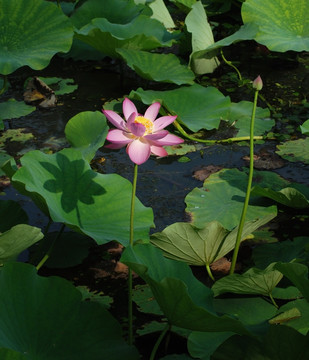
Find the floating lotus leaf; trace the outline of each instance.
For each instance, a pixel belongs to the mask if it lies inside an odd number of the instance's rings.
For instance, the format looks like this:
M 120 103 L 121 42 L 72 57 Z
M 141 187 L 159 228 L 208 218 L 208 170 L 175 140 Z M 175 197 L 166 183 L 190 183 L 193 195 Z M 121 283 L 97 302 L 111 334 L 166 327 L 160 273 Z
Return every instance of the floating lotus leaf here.
M 27 194 L 34 198 L 38 197 L 45 200 L 49 214 L 54 221 L 64 223 L 83 232 L 94 239 L 99 245 L 116 239 L 126 247 L 129 242 L 129 225 L 132 186 L 130 182 L 116 174 L 99 174 L 92 170 L 80 151 L 69 148 L 62 150 L 56 154 L 48 155 L 38 151 L 29 152 L 21 158 L 22 167 L 13 175 L 13 180 L 18 187 L 24 186 Z M 142 239 L 148 239 L 149 230 L 153 223 L 152 209 L 144 207 L 137 198 L 134 228 L 135 240 Z
M 180 35 L 169 33 L 164 26 L 159 21 L 150 18 L 144 15 L 140 15 L 129 23 L 125 24 L 114 24 L 103 18 L 97 18 L 92 20 L 91 23 L 76 31 L 76 38 L 90 45 L 104 54 L 113 57 L 120 57 L 116 50 L 118 48 L 125 48 L 139 50 L 151 50 L 163 46 L 171 46 L 173 43 Z
M 275 269 L 274 264 L 270 264 L 265 270 L 255 268 L 251 268 L 243 274 L 233 274 L 220 279 L 216 281 L 212 288 L 215 296 L 225 293 L 248 294 L 260 294 L 266 296 L 270 296 L 273 290 L 282 278 L 283 276 L 279 271 Z
M 81 293 L 69 282 L 58 277 L 40 277 L 33 266 L 21 263 L 6 263 L 0 273 L 0 346 L 27 355 L 24 359 L 33 360 L 51 360 L 84 359 L 99 360 L 103 359 L 118 360 L 126 358 L 131 360 L 139 358 L 136 349 L 129 346 L 121 336 L 121 330 L 120 326 L 104 307 L 92 302 L 81 301 Z
M 97 150 L 104 144 L 108 130 L 106 119 L 102 112 L 97 111 L 93 112 L 87 111 L 79 113 L 70 119 L 66 125 L 65 130 L 65 134 L 67 139 L 71 146 L 78 150 L 82 152 L 86 160 L 89 162 L 92 160 Z
M 58 52 L 68 52 L 71 46 L 73 35 L 73 29 L 70 21 L 54 3 L 38 0 L 29 0 L 25 1 L 15 0 L 0 0 L 0 21 L 1 27 L 0 50 L 1 55 L 0 60 L 0 73 L 6 75 L 11 73 L 21 67 L 27 65 L 36 70 L 42 69 L 48 65 L 52 57 Z
M 192 330 L 212 332 L 215 331 L 229 331 L 246 335 L 247 331 L 240 321 L 227 316 L 218 316 L 214 311 L 212 305 L 212 294 L 209 288 L 205 286 L 194 277 L 188 265 L 172 260 L 164 258 L 160 250 L 149 244 L 136 244 L 133 249 L 131 246 L 126 248 L 121 258 L 121 262 L 125 263 L 148 283 L 156 300 L 167 319 L 170 324 Z
M 39 78 L 44 81 L 45 84 L 49 86 L 54 90 L 56 96 L 57 95 L 62 95 L 72 93 L 78 88 L 78 85 L 74 85 L 74 79 L 69 79 L 71 78 L 66 79 L 55 77 L 51 78 L 47 78 L 41 77 Z
M 149 105 L 155 101 L 160 101 L 169 113 L 177 115 L 177 120 L 193 131 L 198 131 L 201 129 L 205 129 L 209 130 L 220 127 L 219 126 L 221 119 L 227 119 L 230 106 L 230 101 L 229 97 L 225 97 L 220 91 L 213 87 L 204 87 L 196 84 L 191 86 L 183 87 L 174 90 L 160 91 L 144 90 L 140 88 L 130 93 L 130 97 L 141 100 L 145 104 Z
M 277 147 L 279 150 L 275 152 L 285 159 L 292 162 L 304 162 L 305 164 L 309 164 L 309 137 L 304 138 L 306 139 L 302 139 L 287 141 L 283 144 L 282 145 L 278 145 Z
M 178 85 L 187 84 L 193 84 L 195 76 L 192 71 L 185 66 L 180 64 L 180 61 L 176 55 L 172 54 L 157 54 L 148 52 L 129 49 L 118 49 L 117 51 L 127 63 L 129 67 L 133 69 L 139 75 L 143 78 L 160 82 L 174 83 Z
M 250 126 L 253 104 L 252 102 L 246 101 L 241 101 L 240 103 L 231 103 L 231 111 L 229 117 L 230 122 L 235 122 L 234 126 L 239 130 L 237 136 L 241 137 L 250 135 Z M 254 126 L 254 135 L 262 135 L 271 130 L 271 128 L 275 125 L 275 121 L 270 118 L 270 113 L 269 109 L 257 107 L 256 110 Z
M 28 115 L 29 114 L 36 110 L 36 107 L 31 106 L 27 105 L 22 101 L 17 101 L 14 99 L 9 99 L 8 101 L 0 103 L 0 110 L 1 118 L 2 120 L 9 119 L 13 119 Z
M 216 220 L 212 222 L 207 223 L 205 227 L 201 229 L 195 228 L 191 223 L 175 223 L 167 227 L 160 233 L 156 233 L 151 236 L 151 242 L 156 246 L 160 248 L 168 258 L 174 259 L 179 261 L 183 261 L 191 265 L 197 265 L 202 266 L 209 265 L 224 256 L 229 252 L 234 249 L 238 230 L 237 228 L 230 232 L 220 225 Z M 254 231 L 274 218 L 275 214 L 272 214 L 260 219 L 245 223 L 242 233 L 241 241 L 243 240 Z
M 308 0 L 295 0 L 291 1 L 281 0 L 270 1 L 258 0 L 248 0 L 243 3 L 241 11 L 242 17 L 244 23 L 253 23 L 257 25 L 259 29 L 254 39 L 258 42 L 266 46 L 273 51 L 285 52 L 290 50 L 297 51 L 309 51 L 309 24 L 308 20 L 309 4 Z
M 226 229 L 231 230 L 236 227 L 239 223 L 246 191 L 248 178 L 247 174 L 236 169 L 224 169 L 209 176 L 205 181 L 202 188 L 195 188 L 186 196 L 185 201 L 187 205 L 186 211 L 192 216 L 192 221 L 195 226 L 199 228 L 203 228 L 207 222 L 216 220 L 223 225 Z M 262 206 L 261 198 L 251 196 L 246 216 L 246 220 L 249 221 L 269 215 L 277 212 L 275 206 Z M 255 172 L 253 179 L 253 184 L 268 184 L 271 186 L 279 186 L 287 183 L 275 173 L 266 172 Z

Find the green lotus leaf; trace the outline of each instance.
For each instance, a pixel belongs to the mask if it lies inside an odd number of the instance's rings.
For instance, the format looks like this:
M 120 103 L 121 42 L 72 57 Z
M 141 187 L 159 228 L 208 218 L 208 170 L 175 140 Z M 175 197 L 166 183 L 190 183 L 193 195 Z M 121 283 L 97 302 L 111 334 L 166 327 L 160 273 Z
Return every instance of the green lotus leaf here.
M 220 279 L 216 281 L 212 288 L 215 296 L 225 293 L 248 294 L 258 294 L 266 296 L 272 296 L 272 291 L 283 277 L 282 273 L 275 269 L 274 263 L 272 263 L 264 270 L 256 268 L 251 268 L 243 274 L 233 274 Z
M 258 27 L 256 24 L 252 23 L 246 23 L 240 27 L 238 31 L 231 35 L 216 42 L 212 45 L 211 45 L 206 49 L 202 51 L 201 51 L 196 55 L 202 56 L 214 51 L 222 47 L 231 45 L 231 44 L 239 42 L 245 40 L 253 40 L 255 37 L 258 31 Z
M 268 188 L 263 188 L 259 186 L 255 186 L 252 190 L 252 194 L 255 195 L 264 196 L 284 205 L 287 206 L 298 209 L 306 208 L 309 207 L 309 202 L 305 195 L 296 189 L 292 187 L 287 187 L 278 191 L 273 190 Z M 308 193 L 308 189 L 306 192 Z
M 308 136 L 309 134 L 309 119 L 305 121 L 300 127 L 301 133 Z
M 26 359 L 25 355 L 22 354 L 12 350 L 8 349 L 1 348 L 0 351 L 0 358 L 3 360 L 26 360 Z
M 278 310 L 266 299 L 259 297 L 236 297 L 232 298 L 215 298 L 214 303 L 215 308 L 218 313 L 224 313 L 232 315 L 243 323 L 255 333 L 259 334 L 266 331 L 269 326 L 267 322 L 274 316 L 275 316 Z
M 288 240 L 283 241 L 271 244 L 262 244 L 254 248 L 253 251 L 252 257 L 256 266 L 260 268 L 264 268 L 273 262 L 291 262 L 292 260 L 299 259 L 305 260 L 307 255 L 305 248 L 308 243 L 309 239 L 308 237 L 296 237 L 293 242 Z
M 81 294 L 69 281 L 56 277 L 40 277 L 33 266 L 21 263 L 6 263 L 0 274 L 0 346 L 26 355 L 28 360 L 52 360 L 81 359 L 102 360 L 102 354 L 105 359 L 139 359 L 136 349 L 127 345 L 121 336 L 121 330 L 120 326 L 105 308 L 93 302 L 81 301 Z
M 185 12 L 189 12 L 192 7 L 197 1 L 198 0 L 170 0 L 170 2 L 175 3 L 175 5 Z
M 279 150 L 275 152 L 285 159 L 292 162 L 304 162 L 305 164 L 309 164 L 309 137 L 304 138 L 306 139 L 302 139 L 287 141 L 283 144 L 276 146 Z
M 85 159 L 89 162 L 92 160 L 97 150 L 104 144 L 108 130 L 106 119 L 102 112 L 97 111 L 93 112 L 89 111 L 79 113 L 70 119 L 66 125 L 65 130 L 65 135 L 68 141 L 72 147 L 78 150 L 83 153 Z
M 236 121 L 235 122 L 235 126 L 238 130 L 237 136 L 241 137 L 250 135 L 250 126 L 253 103 L 248 101 L 241 101 L 240 103 L 231 103 L 231 111 L 228 119 L 232 122 Z M 269 109 L 257 107 L 256 110 L 254 126 L 254 135 L 262 135 L 266 132 L 270 131 L 273 126 L 275 125 L 275 121 L 272 119 L 270 119 L 270 113 Z
M 208 47 L 214 43 L 213 33 L 207 19 L 207 16 L 203 5 L 201 1 L 199 1 L 192 5 L 192 8 L 185 20 L 186 27 L 188 32 L 192 33 L 192 52 L 190 56 L 190 67 L 196 74 L 201 75 L 207 73 L 211 73 L 219 66 L 219 61 L 216 57 L 212 56 L 208 58 L 205 56 L 201 56 L 200 51 Z
M 251 359 L 276 360 L 293 360 L 299 358 L 301 359 L 309 357 L 309 335 L 305 336 L 290 327 L 286 326 L 271 325 L 266 333 L 255 338 L 247 336 L 234 336 L 225 341 L 217 350 L 213 355 L 213 359 L 229 359 L 232 353 L 234 359 L 248 360 Z
M 221 119 L 227 119 L 230 106 L 230 101 L 229 97 L 225 97 L 220 91 L 213 87 L 204 87 L 197 84 L 191 86 L 183 87 L 174 90 L 160 91 L 144 90 L 140 88 L 130 93 L 130 97 L 140 100 L 145 104 L 149 105 L 155 101 L 159 101 L 166 109 L 169 113 L 177 115 L 177 120 L 183 124 L 192 131 L 196 132 L 202 129 L 212 130 L 219 127 Z
M 291 301 L 280 307 L 277 312 L 280 315 L 283 311 L 286 315 L 286 318 L 282 321 L 277 323 L 292 327 L 305 336 L 309 331 L 309 309 L 308 302 L 304 299 L 298 299 L 294 301 Z M 294 310 L 292 316 L 288 316 L 287 312 Z M 294 316 L 297 315 L 297 310 L 300 316 Z
M 11 200 L 1 200 L 0 203 L 0 216 L 1 220 L 0 225 L 0 232 L 4 232 L 10 229 L 17 224 L 28 223 L 28 217 L 26 213 L 22 208 L 19 203 L 16 202 Z
M 138 50 L 151 50 L 163 46 L 171 46 L 175 40 L 179 37 L 179 35 L 170 33 L 165 29 L 164 25 L 159 22 L 144 15 L 140 15 L 129 23 L 127 24 L 114 24 L 103 18 L 97 18 L 92 20 L 91 23 L 83 27 L 75 33 L 76 38 L 90 45 L 104 54 L 114 58 L 119 58 L 120 56 L 115 49 L 120 48 L 124 48 Z
M 300 291 L 305 299 L 309 302 L 309 288 L 308 271 L 308 267 L 305 265 L 297 263 L 277 263 L 275 267 L 275 268 L 279 271 L 291 281 Z
M 69 79 L 71 78 L 66 79 L 55 77 L 51 78 L 47 78 L 41 77 L 40 78 L 45 84 L 49 86 L 54 90 L 56 96 L 57 95 L 62 95 L 71 93 L 75 91 L 78 87 L 78 85 L 74 85 L 74 79 Z
M 126 62 L 130 68 L 143 78 L 160 82 L 174 83 L 178 85 L 187 84 L 193 84 L 195 77 L 191 70 L 185 66 L 180 64 L 180 61 L 176 55 L 172 54 L 158 54 L 129 49 L 118 49 L 116 50 Z
M 13 119 L 28 115 L 29 114 L 36 110 L 36 107 L 31 106 L 27 105 L 22 101 L 17 101 L 14 99 L 9 99 L 8 101 L 0 103 L 0 110 L 1 118 L 2 120 L 9 119 Z
M 215 307 L 217 312 L 220 313 L 230 314 L 241 321 L 253 330 L 252 331 L 258 334 L 268 329 L 268 323 L 266 322 L 276 314 L 276 308 L 271 304 L 263 299 L 254 297 L 254 298 L 219 299 L 214 300 Z M 215 333 L 197 332 L 193 332 L 189 335 L 188 342 L 188 349 L 191 357 L 208 360 L 221 343 L 234 334 L 230 332 Z
M 24 224 L 20 224 L 12 227 L 11 229 L 0 234 L 0 263 L 2 264 L 6 262 L 11 260 L 15 260 L 18 255 L 29 247 L 43 238 L 44 236 L 39 228 L 33 227 L 29 225 Z
M 187 205 L 186 211 L 191 215 L 193 224 L 199 228 L 203 228 L 207 222 L 217 220 L 226 230 L 231 230 L 236 227 L 239 223 L 246 191 L 248 178 L 247 174 L 236 169 L 224 169 L 209 176 L 205 181 L 202 188 L 195 188 L 186 196 L 185 201 Z M 276 215 L 276 206 L 262 207 L 261 198 L 251 196 L 246 216 L 246 220 L 249 221 L 269 215 Z M 268 184 L 271 186 L 279 186 L 286 183 L 279 175 L 269 172 L 255 172 L 253 183 Z
M 110 22 L 116 24 L 125 24 L 130 23 L 133 19 L 137 17 L 145 7 L 139 3 L 138 5 L 132 0 L 104 0 L 104 6 L 102 6 L 102 0 L 88 0 L 82 3 L 82 5 L 76 8 L 74 12 L 70 18 L 75 27 L 79 29 L 87 24 L 91 22 L 92 19 L 99 18 L 105 18 Z
M 12 159 L 12 157 L 10 155 L 3 151 L 0 151 L 0 176 L 6 175 L 4 174 L 6 173 L 2 170 L 2 166 L 6 165 L 4 164 L 6 163 Z
M 22 167 L 13 175 L 13 180 L 20 189 L 24 185 L 26 192 L 35 200 L 37 196 L 45 201 L 50 217 L 56 222 L 64 223 L 83 232 L 95 240 L 99 245 L 116 239 L 126 247 L 129 242 L 129 225 L 132 186 L 130 182 L 118 175 L 114 174 L 105 175 L 96 173 L 84 159 L 81 152 L 68 147 L 55 154 L 48 155 L 38 151 L 29 152 L 21 158 Z M 141 239 L 148 240 L 149 229 L 153 224 L 153 218 L 152 209 L 144 207 L 137 198 L 135 218 L 135 240 Z
M 175 26 L 174 22 L 163 0 L 153 0 L 149 5 L 149 6 L 153 13 L 150 18 L 153 18 L 163 23 L 166 28 L 174 28 Z
M 73 36 L 73 29 L 70 21 L 54 3 L 38 0 L 29 0 L 25 1 L 15 0 L 0 0 L 0 21 L 1 27 L 0 50 L 1 55 L 0 60 L 0 73 L 6 75 L 11 73 L 21 67 L 27 65 L 33 69 L 38 70 L 42 69 L 48 65 L 52 57 L 58 52 L 67 52 L 71 47 Z
M 270 1 L 258 0 L 247 0 L 242 4 L 241 15 L 244 23 L 254 23 L 260 28 L 254 39 L 258 42 L 266 46 L 273 51 L 283 52 L 291 50 L 294 51 L 309 51 L 309 25 L 307 15 L 309 11 L 309 2 L 306 0 L 295 0 L 291 1 L 281 0 Z
M 133 249 L 131 246 L 126 248 L 121 258 L 121 262 L 125 263 L 145 281 L 149 284 L 153 294 L 161 309 L 171 325 L 175 325 L 184 328 L 199 331 L 214 332 L 229 331 L 242 334 L 246 334 L 247 330 L 239 321 L 227 316 L 218 316 L 214 311 L 212 305 L 213 298 L 211 290 L 205 286 L 194 277 L 189 266 L 183 263 L 164 258 L 160 250 L 149 244 L 136 244 Z
M 209 265 L 224 256 L 229 252 L 234 249 L 237 237 L 238 227 L 230 232 L 220 225 L 217 221 L 209 222 L 203 229 L 195 228 L 191 223 L 175 223 L 167 227 L 160 233 L 156 233 L 151 236 L 151 243 L 160 248 L 168 258 L 174 259 L 179 261 L 183 261 L 191 265 L 198 265 L 202 266 Z M 241 240 L 243 241 L 249 235 L 258 228 L 273 219 L 276 214 L 271 214 L 263 218 L 245 223 L 242 233 Z
M 216 332 L 197 332 L 193 331 L 189 336 L 187 345 L 189 353 L 194 359 L 199 359 L 210 360 L 212 355 L 215 351 L 225 340 L 234 335 L 232 332 L 224 332 L 220 333 Z

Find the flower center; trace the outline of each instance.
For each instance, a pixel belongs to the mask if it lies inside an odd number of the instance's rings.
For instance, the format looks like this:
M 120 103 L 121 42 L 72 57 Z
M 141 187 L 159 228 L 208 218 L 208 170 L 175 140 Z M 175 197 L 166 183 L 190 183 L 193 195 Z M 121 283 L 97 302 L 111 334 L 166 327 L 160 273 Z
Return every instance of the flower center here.
M 137 116 L 134 121 L 135 123 L 139 123 L 145 126 L 146 130 L 145 132 L 148 134 L 152 133 L 153 129 L 153 122 L 150 120 L 142 116 Z

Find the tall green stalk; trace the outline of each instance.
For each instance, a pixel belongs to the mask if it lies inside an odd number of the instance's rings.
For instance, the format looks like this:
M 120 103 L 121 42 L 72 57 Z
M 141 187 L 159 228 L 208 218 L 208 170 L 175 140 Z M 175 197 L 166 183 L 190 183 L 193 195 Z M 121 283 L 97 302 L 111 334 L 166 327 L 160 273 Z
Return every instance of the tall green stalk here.
M 129 345 L 133 345 L 133 305 L 132 296 L 133 286 L 132 271 L 129 267 L 128 272 L 128 329 L 128 341 Z M 136 188 L 138 172 L 138 165 L 134 163 L 134 174 L 132 186 L 131 208 L 130 217 L 130 233 L 129 242 L 130 246 L 133 246 L 134 242 L 134 216 L 135 202 Z
M 249 173 L 246 194 L 239 225 L 237 235 L 235 246 L 233 254 L 231 266 L 230 270 L 230 274 L 234 273 L 240 246 L 242 233 L 244 225 L 249 202 L 252 184 L 253 173 L 254 165 L 254 124 L 257 102 L 259 92 L 262 88 L 262 81 L 260 77 L 259 77 L 253 82 L 253 86 L 255 90 L 252 113 L 250 127 L 250 156 Z

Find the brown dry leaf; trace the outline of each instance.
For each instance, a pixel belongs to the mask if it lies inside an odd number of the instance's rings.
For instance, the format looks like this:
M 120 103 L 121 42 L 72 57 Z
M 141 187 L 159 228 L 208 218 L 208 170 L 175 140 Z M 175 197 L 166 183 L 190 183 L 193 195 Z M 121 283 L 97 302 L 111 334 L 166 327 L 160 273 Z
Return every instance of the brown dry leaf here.
M 209 177 L 212 174 L 222 169 L 222 167 L 220 166 L 211 165 L 207 166 L 195 171 L 193 175 L 194 178 L 198 180 L 203 181 Z
M 222 257 L 224 258 L 219 259 L 210 265 L 210 267 L 213 272 L 219 272 L 223 274 L 228 274 L 230 270 L 231 264 L 231 263 L 226 257 Z
M 284 160 L 278 155 L 265 149 L 261 149 L 257 154 L 254 154 L 254 168 L 262 170 L 268 170 L 280 168 L 285 165 L 284 164 Z M 244 156 L 243 159 L 247 162 L 251 161 L 249 156 Z

